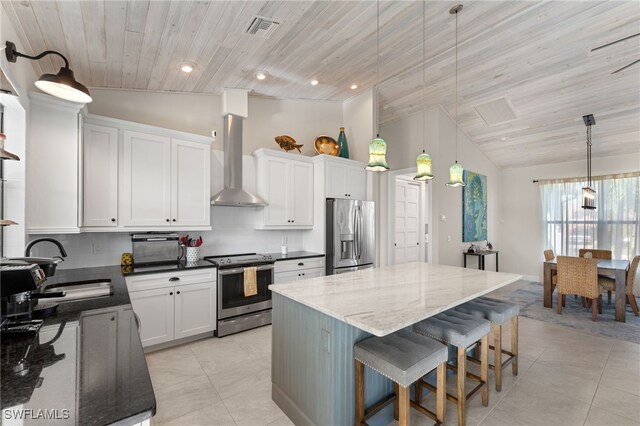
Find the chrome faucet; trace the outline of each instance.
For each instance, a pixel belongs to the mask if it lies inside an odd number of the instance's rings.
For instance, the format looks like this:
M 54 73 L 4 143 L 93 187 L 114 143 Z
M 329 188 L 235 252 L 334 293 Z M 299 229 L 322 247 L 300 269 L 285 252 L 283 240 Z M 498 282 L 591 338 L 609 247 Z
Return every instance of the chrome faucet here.
M 40 238 L 30 241 L 25 248 L 25 257 L 31 257 L 31 251 L 32 247 L 38 243 L 47 241 L 54 244 L 58 247 L 61 256 L 60 259 L 67 257 L 67 254 L 62 244 L 58 240 L 51 238 Z M 58 257 L 60 256 L 55 256 Z

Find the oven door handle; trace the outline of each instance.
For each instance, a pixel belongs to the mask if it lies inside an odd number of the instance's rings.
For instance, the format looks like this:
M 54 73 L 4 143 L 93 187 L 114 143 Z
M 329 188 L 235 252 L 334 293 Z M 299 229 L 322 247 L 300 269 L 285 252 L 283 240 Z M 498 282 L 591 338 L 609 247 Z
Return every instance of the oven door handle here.
M 244 273 L 244 268 L 235 268 L 233 269 L 220 269 L 218 270 L 218 274 L 222 276 L 227 275 L 240 273 Z M 271 265 L 262 265 L 256 267 L 257 272 L 258 271 L 269 270 L 273 270 L 275 266 Z

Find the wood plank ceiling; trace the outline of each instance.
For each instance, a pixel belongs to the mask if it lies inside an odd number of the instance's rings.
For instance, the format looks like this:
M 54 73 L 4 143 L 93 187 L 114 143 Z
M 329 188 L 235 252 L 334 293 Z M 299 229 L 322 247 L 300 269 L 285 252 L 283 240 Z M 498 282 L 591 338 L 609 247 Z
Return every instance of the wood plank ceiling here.
M 68 56 L 77 79 L 91 87 L 203 93 L 219 93 L 224 86 L 248 88 L 258 95 L 289 99 L 343 100 L 379 83 L 380 122 L 384 122 L 439 104 L 455 116 L 454 75 L 454 19 L 447 11 L 456 2 L 427 2 L 426 96 L 422 98 L 422 3 L 413 1 L 380 1 L 380 46 L 379 77 L 376 73 L 376 1 L 31 1 L 1 1 L 28 55 L 52 48 Z M 593 156 L 640 153 L 640 64 L 612 76 L 611 72 L 640 58 L 640 36 L 591 53 L 591 48 L 640 32 L 640 2 L 634 1 L 466 1 L 459 17 L 459 123 L 464 130 L 498 166 L 509 167 L 582 159 L 585 150 L 582 114 L 595 114 Z M 487 125 L 474 107 L 504 97 L 517 117 L 504 123 Z M 266 16 L 281 24 L 269 39 L 244 34 L 254 15 Z M 60 63 L 53 56 L 32 63 L 37 74 L 57 72 Z M 178 67 L 185 62 L 196 64 L 193 73 L 185 74 Z M 256 71 L 265 71 L 269 77 L 261 82 L 255 78 Z M 311 87 L 309 80 L 318 79 L 320 84 Z

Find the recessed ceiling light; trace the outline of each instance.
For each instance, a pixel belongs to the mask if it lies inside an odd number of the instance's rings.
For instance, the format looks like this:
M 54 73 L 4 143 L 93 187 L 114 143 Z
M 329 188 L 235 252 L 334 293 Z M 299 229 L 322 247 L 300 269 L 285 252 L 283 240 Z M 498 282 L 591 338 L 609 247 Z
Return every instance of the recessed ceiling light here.
M 315 86 L 319 84 L 319 81 L 315 79 L 311 79 L 313 80 L 310 80 L 310 84 L 313 86 Z
M 256 73 L 256 78 L 259 80 L 265 80 L 267 76 L 266 72 L 261 71 Z
M 354 90 L 358 88 L 358 85 L 356 84 L 352 84 L 350 87 L 350 89 Z
M 499 141 L 503 142 L 509 139 L 507 138 L 509 137 L 501 137 L 500 136 Z
M 187 73 L 191 73 L 194 70 L 195 66 L 194 64 L 190 63 L 182 63 L 181 65 L 180 63 L 180 68 L 183 72 Z

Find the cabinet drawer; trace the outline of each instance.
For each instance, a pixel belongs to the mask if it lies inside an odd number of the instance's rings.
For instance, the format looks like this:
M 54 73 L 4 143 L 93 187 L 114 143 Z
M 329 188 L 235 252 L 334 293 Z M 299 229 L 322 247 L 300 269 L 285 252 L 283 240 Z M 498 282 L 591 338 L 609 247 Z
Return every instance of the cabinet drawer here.
M 282 283 L 286 283 L 313 278 L 325 276 L 325 270 L 323 266 L 322 268 L 318 268 L 304 269 L 296 271 L 282 272 L 274 274 L 274 283 L 277 284 Z
M 125 278 L 129 292 L 166 287 L 176 287 L 189 284 L 207 282 L 216 282 L 216 268 L 206 268 L 190 271 L 172 272 L 153 274 L 148 274 L 136 276 L 130 276 Z
M 324 268 L 325 264 L 325 260 L 324 257 L 315 257 L 313 258 L 307 258 L 290 260 L 282 261 L 277 261 L 275 264 L 275 273 L 292 272 L 315 268 Z

